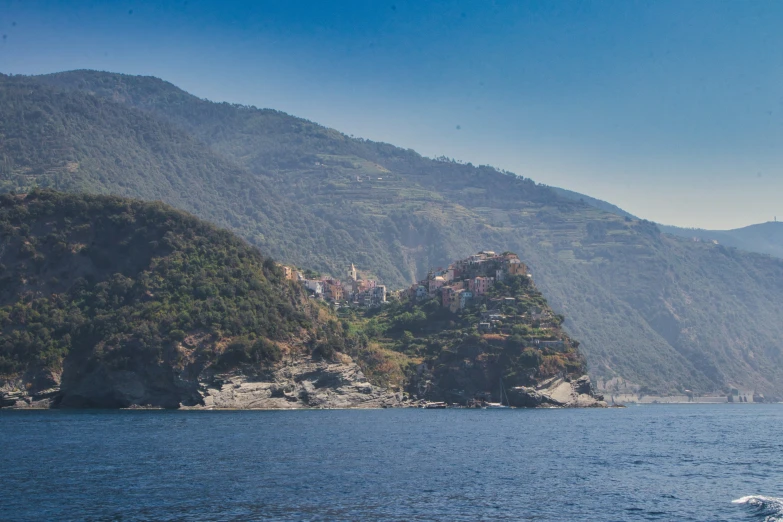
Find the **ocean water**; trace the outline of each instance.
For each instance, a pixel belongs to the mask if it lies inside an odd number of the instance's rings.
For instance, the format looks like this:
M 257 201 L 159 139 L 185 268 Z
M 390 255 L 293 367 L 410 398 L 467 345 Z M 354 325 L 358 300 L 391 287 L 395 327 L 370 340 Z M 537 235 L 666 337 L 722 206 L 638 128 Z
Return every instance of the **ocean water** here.
M 645 520 L 716 521 L 783 520 L 783 405 L 653 405 L 603 410 L 420 410 L 233 412 L 122 411 L 0 411 L 0 520 L 34 520 L 509 520 Z

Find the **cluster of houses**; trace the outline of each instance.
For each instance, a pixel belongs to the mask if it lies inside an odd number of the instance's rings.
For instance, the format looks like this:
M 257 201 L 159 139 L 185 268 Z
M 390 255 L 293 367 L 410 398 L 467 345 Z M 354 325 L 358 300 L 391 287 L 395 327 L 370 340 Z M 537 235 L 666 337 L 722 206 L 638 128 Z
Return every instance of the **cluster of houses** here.
M 319 279 L 307 279 L 302 272 L 297 271 L 292 267 L 281 265 L 287 279 L 300 282 L 313 296 L 336 304 L 369 308 L 381 306 L 387 300 L 387 290 L 385 285 L 378 284 L 375 280 L 361 278 L 353 263 L 352 263 L 345 280 L 328 277 L 323 277 Z
M 408 299 L 421 300 L 437 298 L 443 307 L 447 307 L 453 312 L 467 307 L 475 300 L 485 295 L 493 286 L 496 281 L 501 280 L 508 275 L 527 275 L 528 270 L 526 265 L 522 263 L 516 254 L 508 252 L 500 254 L 490 251 L 482 251 L 465 259 L 457 261 L 445 269 L 440 268 L 431 271 L 426 278 L 416 283 L 406 290 Z
M 487 306 L 480 314 L 480 321 L 477 326 L 479 333 L 508 335 L 518 332 L 530 332 L 531 327 L 538 332 L 538 336 L 530 339 L 530 344 L 542 349 L 546 348 L 561 350 L 566 348 L 566 342 L 551 333 L 544 333 L 556 326 L 556 320 L 551 310 L 529 305 L 520 307 L 516 297 L 486 295 L 496 282 L 512 275 L 519 275 L 529 277 L 527 266 L 513 253 L 507 252 L 500 254 L 490 251 L 483 251 L 456 262 L 445 269 L 432 270 L 426 278 L 413 285 L 405 291 L 409 299 L 421 301 L 429 299 L 439 300 L 441 306 L 449 308 L 453 313 L 470 306 L 482 304 Z

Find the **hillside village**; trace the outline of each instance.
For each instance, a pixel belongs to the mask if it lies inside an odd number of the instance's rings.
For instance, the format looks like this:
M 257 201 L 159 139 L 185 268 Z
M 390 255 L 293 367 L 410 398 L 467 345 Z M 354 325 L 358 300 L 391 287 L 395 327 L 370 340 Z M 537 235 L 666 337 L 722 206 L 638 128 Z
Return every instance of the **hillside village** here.
M 387 305 L 366 314 L 347 309 L 339 313 L 351 331 L 361 332 L 364 350 L 359 357 L 369 375 L 394 375 L 388 368 L 396 368 L 396 374 L 411 396 L 434 402 L 466 405 L 507 400 L 513 405 L 532 405 L 538 396 L 525 387 L 551 384 L 560 379 L 570 395 L 573 383 L 584 374 L 584 361 L 578 350 L 579 343 L 569 338 L 562 328 L 563 316 L 555 314 L 533 282 L 526 265 L 512 252 L 481 251 L 442 268 L 431 269 L 425 278 L 396 293 Z M 509 396 L 504 399 L 499 398 L 501 386 Z
M 280 265 L 287 279 L 297 281 L 303 285 L 314 298 L 324 300 L 339 306 L 347 306 L 369 308 L 374 308 L 383 305 L 387 299 L 387 290 L 385 285 L 380 284 L 375 280 L 362 278 L 352 262 L 344 280 L 331 277 L 311 278 L 306 277 L 304 273 L 291 266 Z
M 446 269 L 439 268 L 435 271 L 431 271 L 426 278 L 411 286 L 407 291 L 407 297 L 420 301 L 429 298 L 440 298 L 443 307 L 447 307 L 453 312 L 463 309 L 475 300 L 480 300 L 496 281 L 502 281 L 506 275 L 522 275 L 527 276 L 527 266 L 519 260 L 518 255 L 508 252 L 498 255 L 491 251 L 483 251 L 464 259 L 453 263 Z
M 401 299 L 417 303 L 432 301 L 455 314 L 470 308 L 481 318 L 475 326 L 480 334 L 498 334 L 502 336 L 520 334 L 530 337 L 533 345 L 543 348 L 565 349 L 567 344 L 553 334 L 560 325 L 562 317 L 554 315 L 544 302 L 540 303 L 525 293 L 515 297 L 506 293 L 493 291 L 496 282 L 506 282 L 516 276 L 530 278 L 527 265 L 520 260 L 517 254 L 510 252 L 498 254 L 493 251 L 481 251 L 464 259 L 456 261 L 445 268 L 432 269 L 425 278 L 398 293 Z M 319 278 L 307 277 L 305 273 L 291 266 L 280 265 L 287 279 L 297 281 L 305 287 L 312 297 L 332 303 L 339 307 L 378 308 L 387 302 L 387 287 L 373 279 L 363 278 L 352 263 L 344 279 L 325 276 Z
M 566 343 L 561 339 L 551 338 L 552 329 L 560 326 L 563 317 L 554 315 L 545 304 L 530 300 L 527 294 L 511 296 L 504 292 L 493 292 L 496 282 L 506 282 L 515 276 L 531 278 L 527 267 L 514 252 L 498 254 L 492 251 L 482 251 L 453 263 L 448 268 L 431 271 L 426 278 L 409 287 L 404 293 L 412 301 L 436 300 L 440 305 L 454 313 L 469 308 L 480 308 L 480 321 L 477 326 L 479 333 L 509 335 L 516 333 L 529 335 L 535 332 L 537 336 L 531 340 L 533 344 L 541 347 L 564 348 Z

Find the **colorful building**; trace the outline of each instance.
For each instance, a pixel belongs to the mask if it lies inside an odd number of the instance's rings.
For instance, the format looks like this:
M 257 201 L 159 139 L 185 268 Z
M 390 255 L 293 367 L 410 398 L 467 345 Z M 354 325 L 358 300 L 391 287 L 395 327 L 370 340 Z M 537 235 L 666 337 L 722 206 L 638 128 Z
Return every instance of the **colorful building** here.
M 437 295 L 438 290 L 446 284 L 446 279 L 442 276 L 437 276 L 432 279 L 428 280 L 428 292 L 431 298 Z
M 477 276 L 479 277 L 472 278 L 468 280 L 468 289 L 478 296 L 483 295 L 489 290 L 494 283 L 494 277 Z
M 343 301 L 345 297 L 343 288 L 341 282 L 336 280 L 331 279 L 323 280 L 324 290 L 324 295 L 325 299 L 329 300 L 334 302 Z

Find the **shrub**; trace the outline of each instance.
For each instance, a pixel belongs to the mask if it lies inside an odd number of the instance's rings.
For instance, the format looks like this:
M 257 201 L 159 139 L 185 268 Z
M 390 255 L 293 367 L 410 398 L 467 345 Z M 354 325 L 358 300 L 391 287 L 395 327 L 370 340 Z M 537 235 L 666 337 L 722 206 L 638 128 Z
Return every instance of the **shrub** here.
M 251 352 L 251 356 L 254 362 L 261 363 L 278 362 L 282 357 L 282 352 L 280 348 L 277 344 L 266 339 L 262 338 L 257 340 L 252 346 Z

